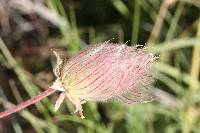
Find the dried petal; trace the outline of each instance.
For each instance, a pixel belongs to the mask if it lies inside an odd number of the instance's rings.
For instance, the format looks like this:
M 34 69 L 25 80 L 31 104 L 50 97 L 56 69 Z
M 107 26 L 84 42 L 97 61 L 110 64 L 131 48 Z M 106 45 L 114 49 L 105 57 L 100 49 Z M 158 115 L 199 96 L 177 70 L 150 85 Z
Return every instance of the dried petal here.
M 62 92 L 59 97 L 57 101 L 56 102 L 55 107 L 55 111 L 57 111 L 59 107 L 60 107 L 62 103 L 65 98 L 66 95 L 65 92 Z

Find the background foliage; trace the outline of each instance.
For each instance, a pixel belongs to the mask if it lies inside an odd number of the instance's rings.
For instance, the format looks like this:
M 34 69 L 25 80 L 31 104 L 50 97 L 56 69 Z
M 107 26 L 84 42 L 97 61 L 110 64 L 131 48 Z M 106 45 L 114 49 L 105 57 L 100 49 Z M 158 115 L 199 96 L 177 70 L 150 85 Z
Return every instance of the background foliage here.
M 148 46 L 150 50 L 161 55 L 155 66 L 156 80 L 153 91 L 157 98 L 153 103 L 133 105 L 126 105 L 116 102 L 100 103 L 90 102 L 84 105 L 86 119 L 82 120 L 76 115 L 73 114 L 74 106 L 67 101 L 58 112 L 53 112 L 53 105 L 58 95 L 54 95 L 37 104 L 9 117 L 0 120 L 0 132 L 7 133 L 14 132 L 18 133 L 27 132 L 36 132 L 41 133 L 45 132 L 56 133 L 68 132 L 73 133 L 92 132 L 102 133 L 107 132 L 126 133 L 148 132 L 152 133 L 175 132 L 200 132 L 200 84 L 199 80 L 200 60 L 200 0 L 95 0 L 83 0 L 85 1 L 74 0 L 0 0 L 0 88 L 0 110 L 2 111 L 22 101 L 31 97 L 48 88 L 55 78 L 52 72 L 52 67 L 55 63 L 55 59 L 50 50 L 51 47 L 61 47 L 66 50 L 66 53 L 69 58 L 77 53 L 88 44 L 100 43 L 110 40 L 117 43 L 125 43 L 128 39 L 127 45 L 134 45 L 138 44 Z

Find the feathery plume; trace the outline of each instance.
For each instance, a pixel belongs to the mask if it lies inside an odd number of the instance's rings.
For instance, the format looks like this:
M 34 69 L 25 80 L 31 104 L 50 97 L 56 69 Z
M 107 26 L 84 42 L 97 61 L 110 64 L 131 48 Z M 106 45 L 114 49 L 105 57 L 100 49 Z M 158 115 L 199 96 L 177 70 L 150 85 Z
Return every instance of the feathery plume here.
M 106 101 L 112 99 L 117 99 L 121 101 L 129 104 L 134 103 L 138 103 L 147 102 L 152 100 L 152 95 L 149 93 L 147 88 L 149 87 L 153 80 L 152 75 L 152 64 L 155 59 L 155 56 L 144 49 L 139 49 L 135 47 L 130 47 L 123 44 L 122 45 L 109 43 L 105 43 L 100 45 L 95 45 L 84 50 L 78 55 L 68 61 L 59 54 L 60 53 L 54 50 L 58 62 L 54 70 L 55 75 L 57 76 L 57 80 L 56 80 L 51 88 L 62 91 L 61 95 L 59 99 L 59 104 L 56 104 L 55 109 L 57 110 L 61 104 L 64 99 L 63 96 L 64 94 L 76 107 L 75 113 L 78 111 L 82 118 L 84 118 L 82 111 L 82 104 L 87 101 Z

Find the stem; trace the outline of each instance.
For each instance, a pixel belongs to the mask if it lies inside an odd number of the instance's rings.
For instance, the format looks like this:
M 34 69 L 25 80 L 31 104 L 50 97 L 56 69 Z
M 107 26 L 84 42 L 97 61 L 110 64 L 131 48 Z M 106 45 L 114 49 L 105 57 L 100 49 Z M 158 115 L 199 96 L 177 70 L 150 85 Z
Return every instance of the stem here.
M 43 92 L 38 95 L 37 95 L 26 101 L 25 101 L 18 105 L 13 107 L 13 108 L 7 110 L 2 112 L 0 112 L 0 118 L 2 118 L 14 113 L 19 111 L 31 105 L 32 104 L 39 102 L 39 101 L 48 96 L 54 93 L 56 90 L 49 88 L 47 90 Z
M 139 27 L 140 21 L 140 10 L 141 6 L 140 8 L 141 4 L 140 1 L 136 0 L 134 6 L 135 4 L 134 10 L 132 22 L 132 31 L 131 44 L 135 45 L 138 41 L 139 30 L 140 26 Z
M 161 29 L 163 25 L 164 19 L 166 15 L 168 9 L 170 5 L 171 5 L 177 1 L 175 0 L 164 0 L 161 5 L 160 8 L 158 15 L 156 19 L 156 21 L 154 25 L 151 33 L 149 38 L 147 42 L 147 44 L 152 46 L 155 42 L 157 39 L 160 33 Z

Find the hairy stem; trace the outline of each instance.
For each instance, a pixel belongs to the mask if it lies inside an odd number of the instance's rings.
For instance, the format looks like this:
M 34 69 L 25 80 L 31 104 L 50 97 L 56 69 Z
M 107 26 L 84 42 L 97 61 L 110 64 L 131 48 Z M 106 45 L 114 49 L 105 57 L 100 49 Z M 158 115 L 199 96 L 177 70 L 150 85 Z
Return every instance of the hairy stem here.
M 36 96 L 35 96 L 28 100 L 23 102 L 20 104 L 16 106 L 15 106 L 12 108 L 2 112 L 0 112 L 0 118 L 2 118 L 14 113 L 19 111 L 33 104 L 38 102 L 44 98 L 54 93 L 56 90 L 49 88 L 47 90 Z

